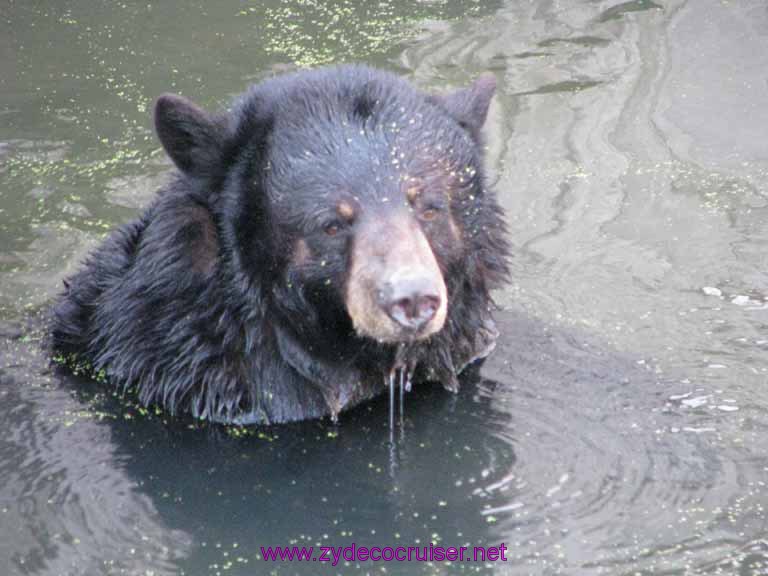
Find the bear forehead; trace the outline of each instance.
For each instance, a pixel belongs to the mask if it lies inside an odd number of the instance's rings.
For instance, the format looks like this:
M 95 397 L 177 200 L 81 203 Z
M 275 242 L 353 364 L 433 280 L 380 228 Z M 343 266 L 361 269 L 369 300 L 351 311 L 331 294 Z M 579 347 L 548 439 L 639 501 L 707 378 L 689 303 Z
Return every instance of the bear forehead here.
M 441 108 L 403 79 L 392 74 L 363 66 L 350 65 L 301 72 L 273 78 L 251 88 L 235 108 L 234 117 L 245 124 L 256 111 L 268 119 L 271 127 L 266 144 L 269 188 L 277 201 L 303 194 L 316 198 L 325 198 L 348 194 L 376 197 L 387 197 L 407 189 L 410 180 L 443 181 L 477 163 L 476 145 L 467 132 Z
M 419 141 L 436 140 L 450 134 L 454 139 L 466 135 L 448 113 L 407 81 L 391 73 L 359 65 L 344 65 L 335 67 L 302 71 L 269 79 L 252 87 L 234 104 L 232 117 L 236 126 L 247 127 L 257 117 L 270 123 L 272 143 L 277 145 L 286 140 L 287 145 L 296 146 L 294 139 L 301 139 L 304 144 L 327 148 L 329 144 L 357 137 L 359 128 L 365 128 L 368 145 L 372 145 L 373 135 L 389 144 L 399 135 L 416 136 Z
M 423 130 L 403 130 L 400 134 L 394 135 L 348 126 L 331 134 L 318 134 L 312 139 L 294 139 L 285 135 L 276 138 L 271 147 L 267 174 L 268 188 L 278 201 L 282 198 L 289 200 L 304 195 L 317 200 L 349 197 L 396 201 L 410 190 L 446 191 L 446 187 L 462 183 L 467 174 L 475 175 L 475 156 L 460 144 L 452 144 L 452 138 L 433 132 L 426 136 Z

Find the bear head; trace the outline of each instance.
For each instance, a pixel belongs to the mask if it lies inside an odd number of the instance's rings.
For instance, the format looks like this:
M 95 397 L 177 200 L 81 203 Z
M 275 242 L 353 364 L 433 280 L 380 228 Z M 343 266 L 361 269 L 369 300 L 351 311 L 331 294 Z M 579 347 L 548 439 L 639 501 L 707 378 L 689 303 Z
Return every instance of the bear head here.
M 371 357 L 394 358 L 383 351 L 405 346 L 428 365 L 431 373 L 455 383 L 456 363 L 463 364 L 476 352 L 476 333 L 487 325 L 491 289 L 504 280 L 507 270 L 502 213 L 483 176 L 481 131 L 496 84 L 492 76 L 483 75 L 468 88 L 446 95 L 426 95 L 395 75 L 361 66 L 343 66 L 280 76 L 256 85 L 239 98 L 228 113 L 213 116 L 180 96 L 164 95 L 156 102 L 155 125 L 163 146 L 190 185 L 207 197 L 216 231 L 216 250 L 201 250 L 205 270 L 218 270 L 218 281 L 230 285 L 231 297 L 247 316 L 268 315 L 269 328 L 283 334 L 283 352 L 311 379 L 321 379 L 329 373 L 305 367 L 353 362 L 365 349 Z

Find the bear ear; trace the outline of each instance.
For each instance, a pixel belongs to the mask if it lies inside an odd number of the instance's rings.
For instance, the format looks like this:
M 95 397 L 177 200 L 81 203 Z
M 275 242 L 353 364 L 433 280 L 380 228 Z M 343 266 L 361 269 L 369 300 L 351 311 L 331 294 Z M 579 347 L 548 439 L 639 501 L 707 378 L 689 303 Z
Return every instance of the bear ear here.
M 443 108 L 463 127 L 470 131 L 473 136 L 477 137 L 486 119 L 489 106 L 496 88 L 496 79 L 491 73 L 484 73 L 470 87 L 445 95 L 434 96 L 434 101 Z
M 216 168 L 221 159 L 224 139 L 224 128 L 221 119 L 209 114 L 184 97 L 172 94 L 162 94 L 156 102 L 154 118 L 156 131 L 161 142 L 168 155 L 182 172 L 196 176 L 205 176 L 211 174 Z

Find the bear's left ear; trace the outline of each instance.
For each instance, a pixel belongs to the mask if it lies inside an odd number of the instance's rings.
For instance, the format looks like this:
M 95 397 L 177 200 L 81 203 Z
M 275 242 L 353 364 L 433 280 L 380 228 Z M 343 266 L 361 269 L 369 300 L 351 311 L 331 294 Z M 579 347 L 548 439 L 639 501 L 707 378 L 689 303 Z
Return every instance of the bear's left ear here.
M 221 119 L 206 112 L 186 98 L 172 94 L 163 94 L 158 99 L 155 106 L 154 120 L 157 134 L 166 152 L 180 170 L 186 174 L 202 177 L 212 174 L 218 167 L 221 160 L 225 136 L 225 129 Z
M 496 88 L 496 79 L 491 73 L 484 73 L 469 87 L 449 94 L 432 96 L 432 100 L 447 111 L 461 126 L 470 131 L 473 137 L 477 138 L 486 119 L 489 106 Z

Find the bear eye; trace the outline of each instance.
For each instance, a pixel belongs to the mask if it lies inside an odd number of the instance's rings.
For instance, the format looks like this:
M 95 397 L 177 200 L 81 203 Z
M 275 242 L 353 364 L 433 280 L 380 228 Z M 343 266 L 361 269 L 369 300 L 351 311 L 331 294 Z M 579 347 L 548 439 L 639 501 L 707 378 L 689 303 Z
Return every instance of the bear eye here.
M 436 219 L 440 212 L 439 208 L 433 206 L 429 206 L 422 210 L 419 215 L 419 218 L 424 221 L 432 221 Z
M 325 234 L 332 237 L 337 235 L 340 230 L 340 223 L 335 221 L 330 223 L 329 223 L 324 226 L 324 230 Z

